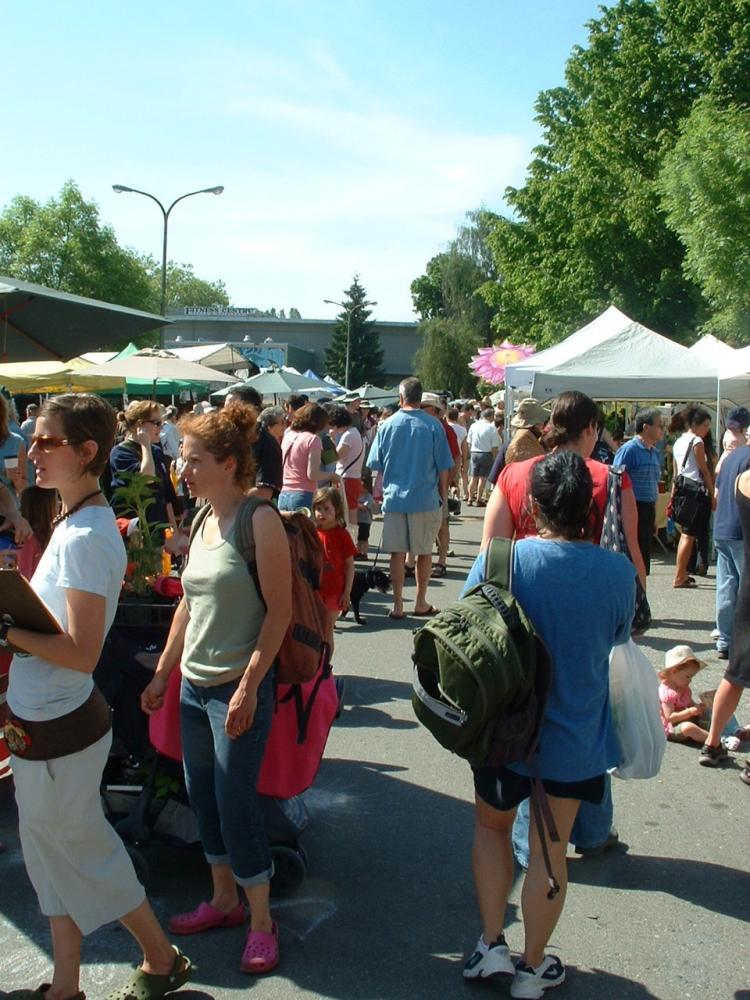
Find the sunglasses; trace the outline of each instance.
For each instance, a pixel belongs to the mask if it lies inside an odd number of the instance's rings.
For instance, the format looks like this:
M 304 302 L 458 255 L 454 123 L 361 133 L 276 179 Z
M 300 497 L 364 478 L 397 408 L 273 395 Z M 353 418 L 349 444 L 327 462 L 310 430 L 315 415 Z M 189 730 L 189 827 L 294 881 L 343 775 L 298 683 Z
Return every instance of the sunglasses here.
M 163 421 L 160 419 L 149 419 L 142 422 L 144 423 L 148 423 L 152 424 L 157 427 L 161 427 L 163 425 Z
M 51 453 L 62 447 L 76 443 L 68 439 L 49 435 L 33 435 L 30 439 L 30 446 L 45 454 Z

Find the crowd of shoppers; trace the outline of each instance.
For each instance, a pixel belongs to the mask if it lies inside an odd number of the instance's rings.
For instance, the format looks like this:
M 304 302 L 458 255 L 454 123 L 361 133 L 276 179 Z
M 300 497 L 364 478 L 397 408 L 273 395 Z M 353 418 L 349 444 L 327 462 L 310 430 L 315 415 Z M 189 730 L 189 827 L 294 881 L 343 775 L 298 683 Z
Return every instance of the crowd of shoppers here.
M 126 496 L 134 474 L 149 477 L 147 519 L 160 542 L 167 526 L 179 536 L 181 518 L 193 502 L 202 506 L 193 536 L 182 534 L 184 592 L 141 706 L 148 715 L 161 709 L 173 669 L 181 669 L 180 715 L 186 783 L 212 879 L 211 897 L 168 921 L 171 935 L 187 935 L 250 921 L 238 965 L 248 974 L 271 972 L 279 962 L 278 929 L 270 910 L 271 857 L 255 789 L 274 708 L 275 660 L 291 617 L 292 564 L 279 511 L 306 511 L 314 518 L 323 556 L 321 593 L 328 613 L 326 638 L 332 649 L 336 621 L 350 604 L 356 560 L 369 560 L 369 529 L 382 498 L 382 550 L 389 555 L 394 621 L 439 613 L 428 597 L 429 583 L 448 573 L 450 499 L 486 508 L 482 547 L 495 537 L 515 538 L 512 590 L 552 654 L 556 668 L 533 770 L 545 787 L 560 839 L 548 848 L 560 892 L 549 900 L 541 840 L 529 817 L 530 767 L 475 768 L 474 879 L 483 932 L 463 971 L 467 980 L 510 973 L 512 997 L 536 997 L 565 980 L 564 965 L 545 950 L 564 906 L 566 843 L 582 853 L 599 852 L 617 841 L 608 771 L 618 760 L 608 697 L 608 652 L 630 636 L 636 578 L 645 590 L 664 463 L 665 412 L 657 407 L 636 412 L 630 439 L 608 455 L 622 468 L 622 529 L 632 561 L 599 546 L 610 483 L 610 466 L 594 458 L 604 439 L 600 408 L 582 392 L 563 392 L 548 410 L 532 398 L 521 401 L 509 421 L 512 437 L 506 442 L 502 416 L 484 400 L 458 408 L 409 377 L 399 385 L 399 408 L 377 412 L 360 401 L 317 403 L 300 396 L 266 409 L 252 386 L 232 388 L 221 409 L 205 403 L 186 416 L 150 401 L 132 403 L 118 415 L 100 398 L 85 395 L 56 397 L 28 416 L 16 443 L 0 401 L 0 435 L 8 447 L 0 504 L 18 543 L 26 542 L 25 573 L 61 625 L 60 634 L 43 635 L 6 623 L 0 626 L 0 644 L 23 651 L 12 670 L 8 695 L 21 835 L 27 869 L 53 933 L 53 983 L 23 995 L 25 1000 L 80 999 L 80 940 L 107 920 L 120 919 L 144 952 L 124 995 L 162 997 L 188 980 L 192 963 L 170 943 L 153 915 L 121 842 L 104 819 L 97 789 L 112 739 L 109 713 L 91 680 L 120 593 L 127 557 L 112 511 L 98 485 L 103 479 L 116 513 L 132 520 L 138 513 Z M 750 519 L 750 447 L 743 441 L 750 414 L 734 412 L 717 474 L 710 437 L 711 415 L 692 405 L 671 422 L 684 430 L 673 446 L 673 476 L 693 480 L 705 495 L 702 518 L 679 541 L 674 587 L 693 587 L 689 558 L 708 534 L 712 505 L 717 556 L 717 652 L 729 662 L 705 730 L 689 682 L 703 664 L 687 647 L 669 651 L 661 676 L 663 721 L 671 737 L 703 741 L 700 764 L 716 766 L 728 753 L 722 734 L 749 682 L 750 588 L 744 575 Z M 513 853 L 527 872 L 522 894 L 524 947 L 514 962 L 505 935 L 505 908 L 513 877 Z M 239 544 L 240 528 L 253 538 L 257 573 L 249 573 Z M 407 612 L 403 594 L 411 565 L 416 584 L 413 608 Z M 472 569 L 467 587 L 483 577 L 483 552 Z M 26 443 L 37 485 L 27 489 Z M 569 628 L 586 608 L 585 628 Z

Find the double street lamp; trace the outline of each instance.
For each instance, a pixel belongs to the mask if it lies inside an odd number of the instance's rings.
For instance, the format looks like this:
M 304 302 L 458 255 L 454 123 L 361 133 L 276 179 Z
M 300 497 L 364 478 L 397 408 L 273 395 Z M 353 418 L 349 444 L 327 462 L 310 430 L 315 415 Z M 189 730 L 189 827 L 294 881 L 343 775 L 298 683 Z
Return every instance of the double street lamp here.
M 163 244 L 161 278 L 161 292 L 160 311 L 161 315 L 166 315 L 167 258 L 168 223 L 170 214 L 177 203 L 189 197 L 204 193 L 218 195 L 222 194 L 224 187 L 220 185 L 186 193 L 174 200 L 166 209 L 160 200 L 150 193 L 120 184 L 113 184 L 112 188 L 115 193 L 135 193 L 147 197 L 157 204 L 163 215 Z
M 361 302 L 350 305 L 335 300 L 323 299 L 324 303 L 338 306 L 347 314 L 347 332 L 345 362 L 345 387 L 349 390 L 350 362 L 351 332 L 352 316 L 358 310 L 369 306 L 373 306 L 377 305 L 377 301 L 373 301 L 365 300 Z

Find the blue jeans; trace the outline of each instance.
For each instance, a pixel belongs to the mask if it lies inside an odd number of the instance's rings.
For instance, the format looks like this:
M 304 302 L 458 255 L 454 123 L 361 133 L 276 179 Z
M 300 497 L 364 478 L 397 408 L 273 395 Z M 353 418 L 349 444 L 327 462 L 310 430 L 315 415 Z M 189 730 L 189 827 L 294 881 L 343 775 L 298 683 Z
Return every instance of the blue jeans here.
M 251 886 L 268 882 L 273 874 L 273 866 L 256 787 L 274 708 L 274 671 L 272 667 L 260 685 L 255 716 L 251 727 L 239 737 L 230 740 L 225 731 L 228 704 L 238 685 L 238 680 L 210 687 L 196 685 L 182 677 L 180 710 L 184 768 L 189 799 L 197 817 L 205 857 L 211 865 L 230 865 L 238 885 Z
M 714 540 L 717 557 L 716 580 L 716 627 L 719 633 L 716 643 L 717 650 L 728 650 L 731 644 L 734 614 L 740 580 L 744 563 L 744 544 L 742 540 Z
M 298 490 L 282 490 L 278 499 L 278 509 L 281 511 L 295 511 L 302 507 L 311 508 L 313 496 L 313 492 Z
M 607 774 L 605 782 L 605 790 L 602 802 L 596 805 L 586 802 L 581 803 L 570 837 L 570 842 L 579 847 L 590 848 L 599 846 L 605 842 L 612 828 L 613 814 L 613 805 L 611 789 L 611 778 Z M 522 867 L 528 868 L 529 858 L 529 839 L 530 803 L 527 799 L 520 803 L 512 830 L 512 838 L 514 855 Z

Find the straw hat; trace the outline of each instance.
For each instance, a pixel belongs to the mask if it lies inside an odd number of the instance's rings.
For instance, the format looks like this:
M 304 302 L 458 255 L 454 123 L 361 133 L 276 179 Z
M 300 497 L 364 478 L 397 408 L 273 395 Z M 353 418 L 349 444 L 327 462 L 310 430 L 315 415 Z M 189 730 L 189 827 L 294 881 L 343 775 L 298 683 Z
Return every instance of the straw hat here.
M 442 412 L 444 408 L 443 402 L 440 396 L 432 392 L 423 392 L 420 405 L 423 407 L 426 406 L 431 406 Z
M 510 422 L 510 426 L 517 429 L 528 428 L 538 425 L 543 425 L 548 422 L 550 415 L 548 411 L 533 397 L 529 397 L 524 399 L 519 403 L 515 413 Z

